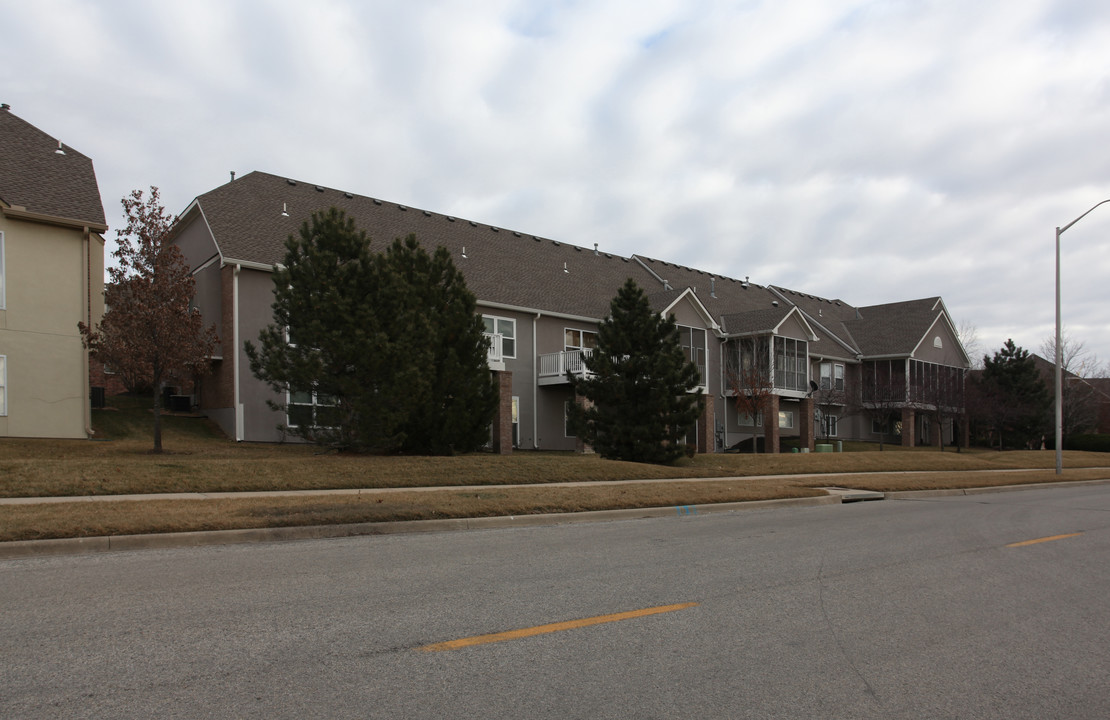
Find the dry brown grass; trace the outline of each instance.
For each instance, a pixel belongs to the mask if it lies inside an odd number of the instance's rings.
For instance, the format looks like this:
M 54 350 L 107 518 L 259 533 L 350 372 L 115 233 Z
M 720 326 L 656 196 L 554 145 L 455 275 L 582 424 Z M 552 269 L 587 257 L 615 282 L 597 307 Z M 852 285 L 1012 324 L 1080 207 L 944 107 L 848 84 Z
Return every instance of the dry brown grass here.
M 146 411 L 135 401 L 116 399 L 122 409 L 101 411 L 96 418 L 108 441 L 72 441 L 0 439 L 0 497 L 71 496 L 189 492 L 281 491 L 363 488 L 398 489 L 378 494 L 222 499 L 79 502 L 0 506 L 0 540 L 6 540 L 384 521 L 705 504 L 824 494 L 815 488 L 832 485 L 884 491 L 971 487 L 1110 477 L 1104 468 L 1110 459 L 1098 453 L 1065 452 L 1065 476 L 1056 478 L 1052 452 L 938 451 L 934 448 L 905 449 L 888 445 L 884 452 L 850 444 L 840 454 L 702 455 L 670 467 L 625 463 L 569 453 L 517 452 L 510 456 L 476 454 L 453 457 L 387 457 L 338 455 L 302 445 L 235 444 L 224 439 L 204 419 L 167 417 L 163 436 L 168 454 L 151 456 Z M 687 478 L 727 478 L 716 481 L 606 485 L 601 482 Z M 407 487 L 476 486 L 458 490 L 404 491 Z M 587 487 L 543 487 L 553 482 L 599 482 Z M 496 487 L 530 483 L 526 488 Z

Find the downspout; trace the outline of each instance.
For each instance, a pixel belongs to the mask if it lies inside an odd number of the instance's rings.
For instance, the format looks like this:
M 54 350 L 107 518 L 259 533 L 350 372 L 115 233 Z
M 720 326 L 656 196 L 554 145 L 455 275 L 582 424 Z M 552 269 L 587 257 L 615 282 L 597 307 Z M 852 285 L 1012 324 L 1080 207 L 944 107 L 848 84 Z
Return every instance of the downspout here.
M 533 449 L 538 450 L 538 376 L 537 333 L 537 323 L 542 314 L 538 311 L 533 319 L 532 337 L 533 377 L 533 401 L 532 405 L 533 425 Z
M 240 401 L 239 323 L 239 277 L 242 266 L 236 262 L 233 273 L 232 321 L 233 327 L 233 397 L 235 420 L 235 438 L 237 442 L 242 442 L 244 433 L 243 428 L 244 423 L 243 412 L 243 407 Z
M 90 228 L 86 226 L 83 230 L 83 294 L 85 301 L 84 313 L 86 326 L 92 331 L 91 316 L 91 249 Z M 91 423 L 91 390 L 90 367 L 90 351 L 82 339 L 82 344 L 84 360 L 84 377 L 83 381 L 84 395 L 83 405 L 86 437 L 91 439 L 95 435 Z

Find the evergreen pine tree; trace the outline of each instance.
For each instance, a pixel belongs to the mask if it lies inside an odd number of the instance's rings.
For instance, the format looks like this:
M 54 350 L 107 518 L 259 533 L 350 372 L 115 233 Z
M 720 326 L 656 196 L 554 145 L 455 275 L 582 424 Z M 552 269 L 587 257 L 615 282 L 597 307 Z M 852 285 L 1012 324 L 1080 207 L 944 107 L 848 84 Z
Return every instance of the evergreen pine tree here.
M 412 354 L 422 358 L 421 366 L 427 374 L 411 401 L 411 410 L 404 427 L 405 439 L 402 448 L 407 452 L 441 454 L 478 449 L 489 439 L 489 424 L 498 404 L 498 392 L 488 368 L 487 357 L 488 346 L 474 295 L 467 289 L 462 275 L 454 265 L 447 250 L 440 246 L 431 257 L 418 244 L 415 236 L 410 235 L 403 241 L 397 239 L 385 254 L 385 263 L 410 291 L 409 310 L 397 331 L 412 344 Z
M 994 353 L 993 357 L 984 356 L 984 367 L 980 381 L 980 395 L 986 399 L 983 409 L 993 422 L 999 434 L 1001 447 L 1003 433 L 1016 433 L 1022 443 L 1035 442 L 1047 431 L 1051 401 L 1048 389 L 1029 352 L 1016 345 L 1008 339 L 1002 349 Z
M 703 400 L 701 393 L 691 393 L 701 382 L 697 366 L 686 358 L 680 346 L 678 332 L 673 316 L 664 318 L 652 310 L 644 292 L 629 278 L 611 303 L 611 314 L 599 326 L 596 350 L 582 359 L 589 374 L 583 377 L 569 376 L 575 392 L 587 399 L 586 407 L 571 405 L 570 422 L 576 433 L 605 458 L 641 462 L 670 463 L 685 453 L 681 441 L 697 422 Z
M 371 252 L 369 238 L 334 207 L 305 221 L 298 237 L 289 237 L 284 265 L 275 270 L 274 322 L 260 333 L 258 347 L 246 342 L 252 372 L 286 400 L 270 404 L 287 415 L 286 431 L 318 444 L 358 451 L 436 453 L 474 450 L 486 441 L 497 394 L 485 362 L 486 345 L 474 300 L 444 249 L 429 257 L 413 236 L 395 242 L 385 254 Z

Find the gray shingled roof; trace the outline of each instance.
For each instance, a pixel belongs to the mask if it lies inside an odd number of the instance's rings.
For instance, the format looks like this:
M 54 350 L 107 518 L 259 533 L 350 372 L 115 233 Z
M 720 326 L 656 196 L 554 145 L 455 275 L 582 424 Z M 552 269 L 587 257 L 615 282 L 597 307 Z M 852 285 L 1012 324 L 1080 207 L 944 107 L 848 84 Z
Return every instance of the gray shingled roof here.
M 210 226 L 223 258 L 272 265 L 284 260 L 284 243 L 312 213 L 335 206 L 354 219 L 357 226 L 366 231 L 377 250 L 412 232 L 429 252 L 441 244 L 450 251 L 457 267 L 463 272 L 469 287 L 481 301 L 599 319 L 609 315 L 611 300 L 629 276 L 647 290 L 654 281 L 640 265 L 626 258 L 548 239 L 288 179 L 260 172 L 253 172 L 198 197 L 196 203 Z
M 66 144 L 61 145 L 65 155 L 54 152 L 60 148 L 58 141 L 5 109 L 0 109 L 0 201 L 9 206 L 19 206 L 32 213 L 81 222 L 102 231 L 106 230 L 105 215 L 91 159 Z
M 379 250 L 396 238 L 413 233 L 428 250 L 441 245 L 449 250 L 472 291 L 483 302 L 600 319 L 609 315 L 611 300 L 628 277 L 642 286 L 656 310 L 665 307 L 685 289 L 692 288 L 706 309 L 727 334 L 770 332 L 796 306 L 826 329 L 813 326 L 823 350 L 843 355 L 844 345 L 867 356 L 910 354 L 939 314 L 939 297 L 856 309 L 842 300 L 829 300 L 783 288 L 770 288 L 643 256 L 628 258 L 548 239 L 254 171 L 198 197 L 195 204 L 208 223 L 224 259 L 270 265 L 282 262 L 285 252 L 284 243 L 313 212 L 336 206 L 356 221 Z
M 722 316 L 757 310 L 773 309 L 778 299 L 766 288 L 756 284 L 664 261 L 637 255 L 634 259 L 647 266 L 658 279 L 652 278 L 656 288 L 661 288 L 663 280 L 675 291 L 680 292 L 688 288 L 695 290 L 698 298 L 712 317 L 719 322 Z
M 738 313 L 727 314 L 722 317 L 723 328 L 728 335 L 740 335 L 770 333 L 778 326 L 794 308 L 782 303 L 779 307 L 775 307 Z
M 921 299 L 859 308 L 860 318 L 847 320 L 843 324 L 858 344 L 862 353 L 867 356 L 910 355 L 942 312 L 938 309 L 939 297 Z

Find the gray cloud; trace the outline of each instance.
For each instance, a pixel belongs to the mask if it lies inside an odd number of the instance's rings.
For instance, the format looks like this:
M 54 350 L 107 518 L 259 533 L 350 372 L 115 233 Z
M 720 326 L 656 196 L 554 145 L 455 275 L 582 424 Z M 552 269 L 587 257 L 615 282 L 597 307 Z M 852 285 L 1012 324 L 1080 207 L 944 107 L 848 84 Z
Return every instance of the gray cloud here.
M 13 111 L 94 158 L 110 222 L 119 225 L 118 200 L 131 189 L 158 184 L 169 207 L 180 213 L 194 196 L 228 180 L 228 171 L 263 170 L 615 252 L 637 253 L 863 304 L 942 295 L 955 318 L 976 324 L 984 351 L 997 349 L 1007 337 L 1036 350 L 1053 324 L 1053 231 L 1110 194 L 1110 155 L 1104 153 L 1110 110 L 1105 48 L 1110 40 L 1110 5 L 1062 0 L 935 2 L 790 0 L 786 2 L 435 2 L 270 2 L 110 3 L 0 0 L 7 32 L 0 54 L 0 87 Z M 1110 205 L 1065 234 L 1065 323 L 1101 357 L 1110 360 L 1110 331 L 1103 280 L 1110 269 Z

